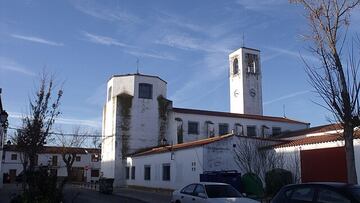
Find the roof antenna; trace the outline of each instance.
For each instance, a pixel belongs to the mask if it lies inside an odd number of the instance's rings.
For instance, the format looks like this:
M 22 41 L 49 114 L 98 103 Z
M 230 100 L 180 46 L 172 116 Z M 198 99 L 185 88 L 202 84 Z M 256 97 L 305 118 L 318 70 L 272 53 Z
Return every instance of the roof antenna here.
M 139 58 L 137 58 L 136 63 L 137 68 L 136 73 L 137 74 L 139 74 Z
M 245 47 L 245 36 L 243 31 L 242 36 L 242 47 Z
M 283 117 L 286 118 L 286 107 L 284 103 L 283 106 Z

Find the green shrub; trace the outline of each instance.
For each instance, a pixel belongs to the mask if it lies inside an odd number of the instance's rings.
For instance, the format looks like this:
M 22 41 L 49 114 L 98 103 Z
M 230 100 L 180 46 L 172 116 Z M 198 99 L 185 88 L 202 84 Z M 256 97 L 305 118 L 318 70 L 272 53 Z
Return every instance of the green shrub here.
M 284 169 L 279 169 L 274 169 L 270 171 L 267 172 L 265 176 L 266 190 L 267 195 L 272 196 L 276 194 L 283 186 L 294 183 L 293 182 L 292 174 L 291 172 Z
M 247 196 L 255 198 L 260 198 L 264 196 L 264 193 L 263 184 L 259 176 L 253 173 L 247 173 L 243 175 L 241 179 L 242 188 L 242 192 L 246 193 L 247 195 Z

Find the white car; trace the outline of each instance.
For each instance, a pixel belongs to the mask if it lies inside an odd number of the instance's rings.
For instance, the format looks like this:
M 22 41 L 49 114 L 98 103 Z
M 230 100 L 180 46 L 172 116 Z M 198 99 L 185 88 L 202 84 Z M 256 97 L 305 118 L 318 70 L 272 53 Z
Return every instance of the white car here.
M 174 191 L 172 195 L 172 203 L 230 203 L 258 203 L 260 202 L 245 197 L 233 187 L 231 185 L 223 183 L 203 182 L 199 182 L 201 183 L 196 183 L 190 184 L 181 189 Z

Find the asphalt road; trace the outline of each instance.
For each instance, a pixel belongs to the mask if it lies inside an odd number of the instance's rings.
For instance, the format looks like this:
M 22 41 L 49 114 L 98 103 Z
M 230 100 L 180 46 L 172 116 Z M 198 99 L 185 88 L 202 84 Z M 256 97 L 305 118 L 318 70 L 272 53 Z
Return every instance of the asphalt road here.
M 125 203 L 145 203 L 145 202 L 116 195 L 109 195 L 100 193 L 96 191 L 85 189 L 79 188 L 69 187 L 64 189 L 64 203 L 97 203 L 101 202 L 112 203 L 120 203 L 118 202 Z

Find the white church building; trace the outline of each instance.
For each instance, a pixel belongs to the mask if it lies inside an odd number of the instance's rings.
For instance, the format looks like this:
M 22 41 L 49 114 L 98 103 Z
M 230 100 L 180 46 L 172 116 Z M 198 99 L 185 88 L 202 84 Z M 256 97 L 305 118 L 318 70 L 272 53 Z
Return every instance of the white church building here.
M 129 185 L 169 189 L 176 189 L 187 183 L 199 181 L 199 175 L 206 171 L 233 170 L 239 170 L 234 160 L 233 150 L 238 142 L 244 139 L 259 139 L 268 141 L 275 144 L 282 141 L 274 137 L 284 132 L 301 130 L 309 128 L 309 123 L 303 122 L 282 117 L 263 116 L 262 89 L 262 78 L 260 54 L 259 50 L 243 47 L 229 54 L 230 112 L 224 112 L 178 108 L 173 105 L 172 101 L 167 99 L 167 82 L 157 76 L 138 74 L 114 75 L 107 81 L 107 99 L 103 110 L 101 171 L 103 176 L 107 178 L 114 178 L 114 187 L 120 187 Z

